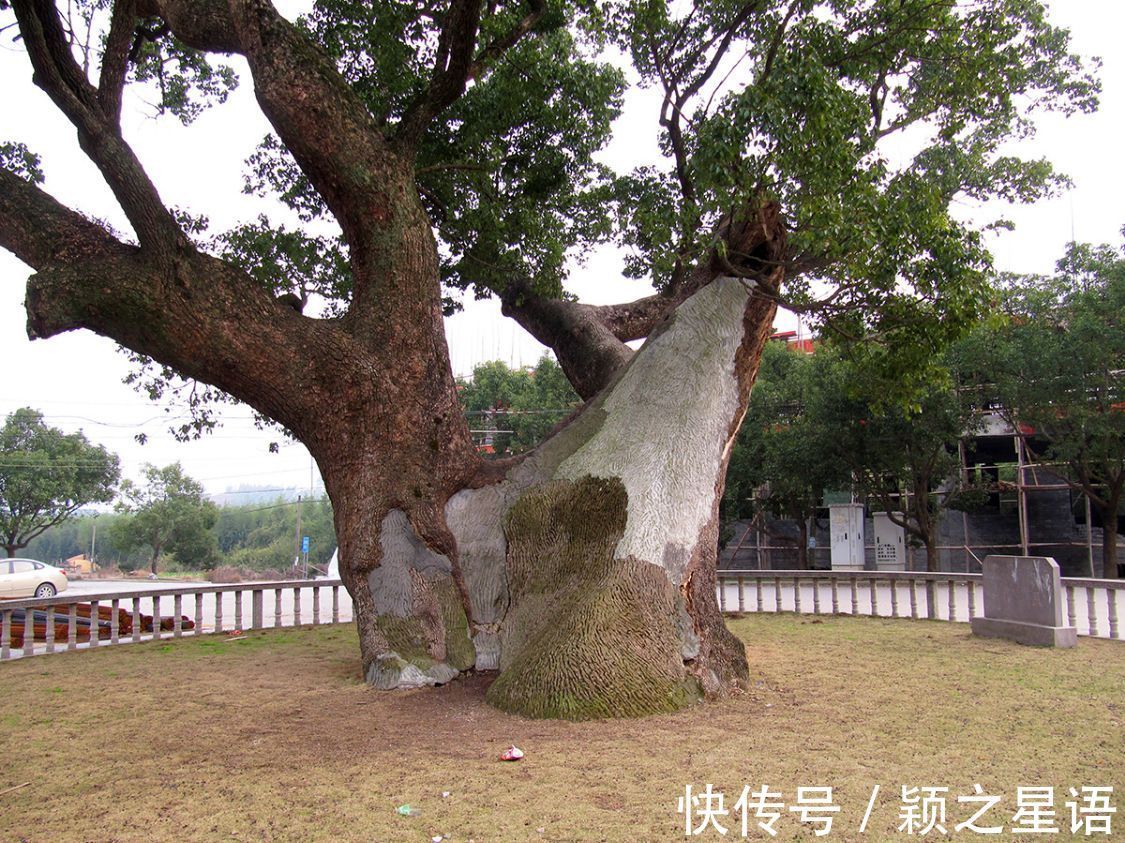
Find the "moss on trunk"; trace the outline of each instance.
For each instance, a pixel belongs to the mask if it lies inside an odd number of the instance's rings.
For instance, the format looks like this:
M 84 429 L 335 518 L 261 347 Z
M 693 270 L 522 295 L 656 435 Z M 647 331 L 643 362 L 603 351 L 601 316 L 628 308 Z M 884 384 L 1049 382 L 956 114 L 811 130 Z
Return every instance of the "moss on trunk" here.
M 628 496 L 620 480 L 584 477 L 574 481 L 554 481 L 527 493 L 512 509 L 507 524 L 509 546 L 507 562 L 512 606 L 503 624 L 502 674 L 488 691 L 488 701 L 502 709 L 529 716 L 580 719 L 639 716 L 676 710 L 703 697 L 702 687 L 684 667 L 679 627 L 682 599 L 662 568 L 639 559 L 614 559 L 613 552 L 625 530 Z

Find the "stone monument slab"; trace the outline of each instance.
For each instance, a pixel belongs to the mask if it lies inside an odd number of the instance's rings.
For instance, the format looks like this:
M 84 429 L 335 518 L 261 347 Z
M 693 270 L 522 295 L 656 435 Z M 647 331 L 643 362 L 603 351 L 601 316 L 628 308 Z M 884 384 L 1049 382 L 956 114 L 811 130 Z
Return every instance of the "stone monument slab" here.
M 1020 643 L 1039 646 L 1074 647 L 1078 641 L 1076 627 L 1065 625 L 1059 567 L 1053 559 L 1047 557 L 993 556 L 985 557 L 983 564 L 983 596 L 984 616 L 971 619 L 972 633 L 985 637 L 1003 637 Z

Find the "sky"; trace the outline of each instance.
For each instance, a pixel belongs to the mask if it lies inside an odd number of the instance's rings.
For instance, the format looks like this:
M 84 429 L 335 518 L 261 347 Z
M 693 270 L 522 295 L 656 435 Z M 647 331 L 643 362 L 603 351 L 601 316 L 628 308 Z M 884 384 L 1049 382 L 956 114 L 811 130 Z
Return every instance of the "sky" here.
M 212 494 L 247 486 L 282 489 L 319 487 L 320 480 L 308 452 L 299 443 L 283 442 L 277 454 L 268 450 L 279 434 L 255 429 L 248 407 L 233 407 L 222 412 L 223 427 L 198 442 L 177 443 L 167 430 L 177 414 L 121 383 L 131 367 L 112 341 L 81 330 L 34 343 L 27 339 L 22 301 L 29 268 L 0 248 L 0 416 L 26 405 L 41 410 L 50 424 L 69 432 L 81 429 L 90 440 L 120 454 L 124 476 L 137 479 L 145 462 L 163 466 L 176 460 Z M 1083 55 L 1101 57 L 1103 93 L 1099 111 L 1092 115 L 1039 117 L 1037 136 L 1017 147 L 1021 155 L 1048 158 L 1075 183 L 1070 191 L 1032 206 L 990 207 L 1016 222 L 1016 231 L 993 237 L 991 244 L 998 268 L 1015 272 L 1048 272 L 1070 241 L 1120 244 L 1125 217 L 1125 172 L 1121 154 L 1125 117 L 1125 54 L 1120 49 L 1120 34 L 1125 31 L 1125 4 L 1115 0 L 1050 0 L 1051 19 L 1072 30 L 1072 48 Z M 207 111 L 188 129 L 171 119 L 156 120 L 136 96 L 126 104 L 125 132 L 167 204 L 209 215 L 214 232 L 275 208 L 262 200 L 241 194 L 243 163 L 269 129 L 252 98 L 249 76 L 244 72 L 242 85 L 226 104 Z M 31 82 L 31 69 L 24 53 L 7 32 L 0 35 L 0 140 L 20 140 L 43 157 L 47 191 L 64 203 L 110 221 L 123 219 L 102 179 L 78 149 L 73 128 Z M 476 363 L 500 358 L 511 365 L 532 365 L 545 350 L 512 321 L 500 316 L 497 302 L 468 299 L 462 312 L 446 321 L 454 373 L 468 376 Z M 654 127 L 657 100 L 644 92 L 631 94 L 603 160 L 623 170 L 658 159 Z M 652 292 L 642 282 L 621 279 L 621 256 L 605 247 L 572 269 L 569 287 L 581 300 L 597 304 L 629 300 Z M 779 314 L 779 328 L 797 327 L 791 314 Z M 140 432 L 148 437 L 143 447 L 133 439 Z

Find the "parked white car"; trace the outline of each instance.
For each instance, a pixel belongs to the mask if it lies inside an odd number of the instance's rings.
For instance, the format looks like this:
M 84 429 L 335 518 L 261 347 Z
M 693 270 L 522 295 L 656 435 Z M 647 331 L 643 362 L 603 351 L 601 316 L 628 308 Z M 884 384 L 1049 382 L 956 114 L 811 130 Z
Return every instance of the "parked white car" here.
M 68 588 L 68 582 L 65 572 L 60 569 L 36 560 L 18 559 L 0 559 L 0 598 L 36 597 L 41 598 L 51 597 Z

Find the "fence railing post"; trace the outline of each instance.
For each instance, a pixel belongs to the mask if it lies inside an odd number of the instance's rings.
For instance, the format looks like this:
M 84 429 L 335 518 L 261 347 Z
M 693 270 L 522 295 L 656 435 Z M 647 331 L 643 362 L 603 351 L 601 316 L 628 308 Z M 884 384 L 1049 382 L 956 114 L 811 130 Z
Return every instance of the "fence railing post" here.
M 162 623 L 163 621 L 161 613 L 161 598 L 159 594 L 152 595 L 152 608 L 153 612 L 152 617 L 152 631 L 154 640 L 158 640 L 162 638 Z
M 257 588 L 252 591 L 251 625 L 254 630 L 263 628 L 263 612 L 264 594 L 263 589 Z
M 46 622 L 46 653 L 55 653 L 55 606 L 51 605 L 47 607 Z
M 0 613 L 0 660 L 6 660 L 10 658 L 10 649 L 12 618 L 12 610 L 2 610 Z
M 89 645 L 91 648 L 99 645 L 100 641 L 100 629 L 99 604 L 97 600 L 90 601 L 90 632 Z

